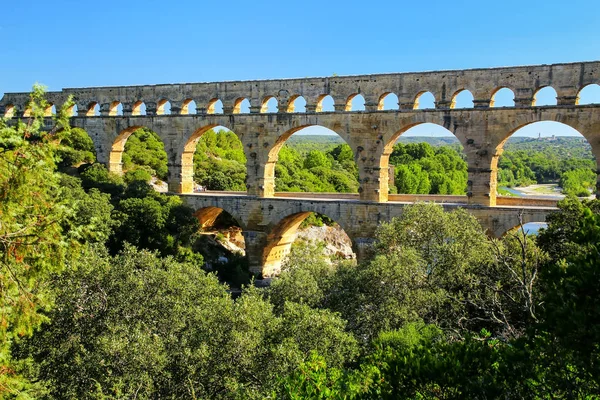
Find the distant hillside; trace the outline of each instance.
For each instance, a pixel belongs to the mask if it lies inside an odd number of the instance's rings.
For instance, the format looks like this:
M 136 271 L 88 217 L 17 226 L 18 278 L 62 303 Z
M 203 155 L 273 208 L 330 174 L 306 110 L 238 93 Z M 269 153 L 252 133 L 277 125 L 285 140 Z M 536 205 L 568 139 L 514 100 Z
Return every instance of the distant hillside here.
M 549 148 L 558 148 L 565 152 L 574 153 L 578 156 L 587 158 L 591 158 L 591 147 L 587 141 L 581 137 L 561 136 L 554 137 L 537 138 L 525 137 L 513 137 L 509 138 L 505 146 L 505 150 L 515 151 L 522 150 L 526 151 L 541 152 Z M 337 145 L 345 143 L 343 139 L 336 135 L 294 135 L 288 140 L 286 144 L 291 147 L 302 153 L 306 153 L 312 150 L 328 151 Z M 404 144 L 425 142 L 435 147 L 440 146 L 455 146 L 459 144 L 458 140 L 455 136 L 449 137 L 414 136 L 402 137 L 397 141 Z

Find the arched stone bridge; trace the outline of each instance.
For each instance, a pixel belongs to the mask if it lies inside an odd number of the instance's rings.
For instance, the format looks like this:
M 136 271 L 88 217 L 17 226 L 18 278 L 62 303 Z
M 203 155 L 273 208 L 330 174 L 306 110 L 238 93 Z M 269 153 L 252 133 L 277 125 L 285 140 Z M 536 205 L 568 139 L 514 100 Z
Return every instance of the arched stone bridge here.
M 202 225 L 209 226 L 223 210 L 229 213 L 239 224 L 245 239 L 247 257 L 252 271 L 267 277 L 276 275 L 279 271 L 282 260 L 288 252 L 295 239 L 297 228 L 313 211 L 330 217 L 342 227 L 352 242 L 352 247 L 359 260 L 366 255 L 375 235 L 376 229 L 381 222 L 388 221 L 401 214 L 403 208 L 417 200 L 442 202 L 444 208 L 449 211 L 461 207 L 476 217 L 491 235 L 499 237 L 508 231 L 519 226 L 520 222 L 544 222 L 548 213 L 556 210 L 556 202 L 545 200 L 530 201 L 530 205 L 524 206 L 514 198 L 503 198 L 504 202 L 511 205 L 490 207 L 460 203 L 464 196 L 435 196 L 391 195 L 391 201 L 384 203 L 359 200 L 358 195 L 351 195 L 304 193 L 280 193 L 274 198 L 262 198 L 239 193 L 226 193 L 205 192 L 197 194 L 189 194 L 181 195 L 185 203 L 197 211 L 197 215 Z
M 466 196 L 452 199 L 451 203 L 462 204 L 479 217 L 490 231 L 498 234 L 507 227 L 516 225 L 516 215 L 522 207 L 533 220 L 543 221 L 549 208 L 530 208 L 541 204 L 521 199 L 519 204 L 505 205 L 512 200 L 497 196 L 497 163 L 505 142 L 516 130 L 534 122 L 551 121 L 561 122 L 579 131 L 590 143 L 596 159 L 600 163 L 600 105 L 579 105 L 579 94 L 587 85 L 600 83 L 600 62 L 577 63 L 468 70 L 316 78 L 114 87 L 73 88 L 48 93 L 48 115 L 52 114 L 52 105 L 59 106 L 72 95 L 76 106 L 71 124 L 86 130 L 93 139 L 99 161 L 107 164 L 111 171 L 121 173 L 122 154 L 126 140 L 137 128 L 146 127 L 156 132 L 164 143 L 168 158 L 168 181 L 170 192 L 181 193 L 192 206 L 233 208 L 228 202 L 244 202 L 253 213 L 264 212 L 271 207 L 276 218 L 283 217 L 286 207 L 291 215 L 303 212 L 303 204 L 327 204 L 327 215 L 337 220 L 356 238 L 368 238 L 375 229 L 366 225 L 395 216 L 401 208 L 388 193 L 388 162 L 394 143 L 408 129 L 423 123 L 437 124 L 450 130 L 462 144 L 468 165 L 468 187 Z M 330 199 L 294 200 L 279 198 L 275 192 L 274 173 L 279 150 L 292 134 L 308 126 L 323 126 L 339 134 L 352 148 L 359 171 L 359 194 L 356 198 L 336 201 Z M 224 195 L 193 195 L 193 156 L 197 142 L 203 133 L 216 126 L 232 129 L 242 142 L 247 159 L 247 194 L 238 196 Z M 25 118 L 28 114 L 28 93 L 9 93 L 0 100 L 0 115 Z M 243 223 L 252 232 L 267 233 L 278 225 L 265 215 L 261 219 L 254 215 Z M 549 85 L 557 92 L 557 105 L 536 107 L 536 94 Z M 495 94 L 504 87 L 514 92 L 514 107 L 494 107 Z M 458 94 L 467 90 L 473 95 L 473 108 L 457 109 L 454 104 Z M 427 91 L 435 96 L 435 109 L 418 110 L 419 98 Z M 398 97 L 398 109 L 383 111 L 383 99 L 391 93 Z M 365 111 L 351 111 L 352 101 L 360 94 L 365 101 Z M 323 112 L 323 100 L 328 95 L 333 99 L 334 112 Z M 306 112 L 295 112 L 294 103 L 301 96 L 306 100 Z M 267 112 L 267 102 L 274 98 L 278 107 L 277 113 Z M 217 100 L 223 104 L 223 113 L 215 113 Z M 241 104 L 249 102 L 249 113 L 242 113 Z M 196 105 L 196 114 L 189 113 L 192 100 Z M 231 215 L 245 221 L 241 213 Z M 100 115 L 96 116 L 94 110 L 97 105 Z M 165 113 L 170 103 L 170 115 Z

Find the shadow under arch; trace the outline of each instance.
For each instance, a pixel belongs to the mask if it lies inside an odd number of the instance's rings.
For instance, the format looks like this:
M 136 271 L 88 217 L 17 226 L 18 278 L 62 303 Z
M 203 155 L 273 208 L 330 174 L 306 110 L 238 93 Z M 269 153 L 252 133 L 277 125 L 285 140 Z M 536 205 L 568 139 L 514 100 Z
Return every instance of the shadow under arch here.
M 385 144 L 380 158 L 379 167 L 379 171 L 380 193 L 387 194 L 394 191 L 391 186 L 397 183 L 394 175 L 390 176 L 390 172 L 394 174 L 397 166 L 391 167 L 390 162 L 390 157 L 394 151 L 394 147 L 399 141 L 401 137 L 405 137 L 413 136 L 430 138 L 440 142 L 440 146 L 434 146 L 434 152 L 437 147 L 441 147 L 442 143 L 448 142 L 442 146 L 451 146 L 458 154 L 461 159 L 460 161 L 465 163 L 465 173 L 467 172 L 466 155 L 464 148 L 465 144 L 461 142 L 461 138 L 450 131 L 441 125 L 432 122 L 418 121 L 407 125 L 403 127 L 390 137 Z M 444 195 L 460 196 L 465 195 L 465 202 L 467 199 L 465 191 L 461 191 L 461 193 L 440 193 Z M 415 193 L 397 192 L 401 194 L 440 194 L 438 189 L 432 187 L 435 193 Z M 424 141 L 415 141 L 414 144 L 427 143 Z M 464 181 L 466 190 L 467 178 L 465 174 Z
M 262 275 L 266 278 L 276 276 L 280 273 L 282 262 L 289 253 L 293 244 L 297 237 L 298 230 L 302 223 L 313 213 L 323 215 L 332 218 L 316 210 L 311 210 L 307 209 L 281 218 L 277 224 L 273 227 L 267 237 L 267 242 L 263 252 L 261 266 L 262 264 Z M 348 240 L 351 244 L 354 255 L 358 254 L 358 250 L 357 246 L 344 225 L 343 219 L 339 217 L 339 220 L 331 219 L 341 227 Z
M 13 104 L 9 104 L 5 106 L 4 114 L 4 118 L 8 118 L 6 119 L 13 118 L 15 115 L 15 107 Z
M 275 194 L 276 185 L 275 178 L 275 171 L 279 156 L 281 150 L 291 136 L 305 129 L 310 128 L 322 129 L 326 135 L 337 136 L 343 140 L 345 144 L 349 145 L 352 152 L 352 158 L 355 165 L 356 163 L 356 155 L 347 137 L 343 136 L 338 132 L 325 126 L 314 124 L 308 124 L 292 128 L 278 137 L 275 143 L 271 148 L 268 154 L 264 169 L 263 182 L 263 189 L 264 197 L 273 197 Z M 358 167 L 355 168 L 358 172 Z M 354 193 L 352 192 L 346 192 L 347 193 Z
M 237 216 L 230 210 L 225 209 L 220 207 L 212 206 L 208 206 L 197 209 L 194 213 L 194 215 L 198 220 L 201 229 L 212 228 L 216 226 L 219 227 L 219 218 L 225 215 L 229 221 L 228 221 L 227 225 L 232 224 L 242 229 L 246 228 L 240 223 L 241 219 Z
M 197 106 L 195 100 L 189 98 L 183 101 L 180 113 L 182 115 L 192 115 L 197 113 Z
M 533 119 L 529 121 L 521 122 L 515 126 L 505 135 L 499 139 L 491 158 L 490 190 L 490 196 L 492 206 L 496 204 L 496 198 L 498 190 L 498 179 L 499 161 L 505 149 L 505 145 L 511 137 L 525 137 L 532 141 L 548 140 L 553 141 L 560 145 L 559 137 L 571 137 L 583 139 L 590 145 L 592 155 L 595 159 L 596 171 L 600 171 L 600 143 L 594 139 L 594 132 L 582 132 L 582 129 L 576 124 L 577 120 L 573 119 L 563 118 L 562 114 L 558 114 L 555 120 Z M 597 184 L 595 189 L 597 196 L 599 186 L 598 185 L 600 177 L 597 175 L 596 180 Z M 548 134 L 552 134 L 552 136 L 546 135 L 542 137 L 541 133 Z M 562 135 L 555 135 L 560 132 L 567 133 Z

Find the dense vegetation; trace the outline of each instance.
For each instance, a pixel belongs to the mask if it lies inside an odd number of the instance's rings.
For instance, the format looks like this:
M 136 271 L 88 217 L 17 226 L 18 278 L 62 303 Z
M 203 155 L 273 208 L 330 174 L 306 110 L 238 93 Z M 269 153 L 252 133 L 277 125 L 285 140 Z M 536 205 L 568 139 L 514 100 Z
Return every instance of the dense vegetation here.
M 489 238 L 474 217 L 460 209 L 446 213 L 440 205 L 419 203 L 406 208 L 402 216 L 380 226 L 371 258 L 357 265 L 326 259 L 316 243 L 294 246 L 279 276 L 268 289 L 247 288 L 235 300 L 214 275 L 202 271 L 202 258 L 194 249 L 194 236 L 199 227 L 191 211 L 176 198 L 154 192 L 146 182 L 131 176 L 129 185 L 97 164 L 81 165 L 81 155 L 69 166 L 64 156 L 89 148 L 87 140 L 74 140 L 63 109 L 58 111 L 56 132 L 41 133 L 45 104 L 38 88 L 32 96 L 32 121 L 14 126 L 0 125 L 0 398 L 115 399 L 119 398 L 310 399 L 497 399 L 598 398 L 600 388 L 600 200 L 583 201 L 568 197 L 548 220 L 549 226 L 536 239 L 517 232 L 498 240 Z
M 579 196 L 589 196 L 589 189 L 595 186 L 596 176 L 595 172 L 596 164 L 589 145 L 583 138 L 559 137 L 554 139 L 541 139 L 519 138 L 520 140 L 510 141 L 505 145 L 505 150 L 499 160 L 498 183 L 502 186 L 526 186 L 536 183 L 559 183 L 564 193 Z

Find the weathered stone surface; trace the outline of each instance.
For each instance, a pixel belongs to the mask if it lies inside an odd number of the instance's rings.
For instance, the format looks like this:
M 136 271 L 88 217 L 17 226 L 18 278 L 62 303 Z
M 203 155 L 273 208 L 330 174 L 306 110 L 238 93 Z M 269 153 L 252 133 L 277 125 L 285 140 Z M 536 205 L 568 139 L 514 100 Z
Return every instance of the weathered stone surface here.
M 384 221 L 389 221 L 394 217 L 401 215 L 403 209 L 408 203 L 394 202 L 380 203 L 347 199 L 343 200 L 335 199 L 335 194 L 328 198 L 290 198 L 261 198 L 253 196 L 205 192 L 201 194 L 184 194 L 180 195 L 186 204 L 198 211 L 197 215 L 202 222 L 218 208 L 232 215 L 240 225 L 245 236 L 246 254 L 253 272 L 262 274 L 266 277 L 276 274 L 279 270 L 281 262 L 288 253 L 296 237 L 297 229 L 305 218 L 314 212 L 326 215 L 338 223 L 352 241 L 352 247 L 359 260 L 368 253 L 369 244 L 373 239 L 377 226 Z M 442 203 L 445 210 L 451 210 L 461 207 L 476 217 L 492 236 L 500 237 L 508 231 L 518 226 L 521 220 L 525 223 L 545 221 L 548 214 L 557 207 L 535 207 L 521 206 L 491 207 L 465 204 Z
M 112 172 L 122 173 L 122 154 L 126 140 L 137 128 L 146 127 L 156 132 L 163 141 L 168 157 L 168 187 L 171 192 L 184 194 L 193 192 L 193 156 L 197 142 L 203 133 L 217 126 L 224 126 L 235 132 L 242 142 L 247 159 L 247 194 L 238 196 L 183 196 L 196 209 L 211 207 L 224 208 L 242 223 L 250 262 L 266 276 L 273 273 L 295 237 L 295 230 L 310 210 L 320 212 L 339 222 L 353 241 L 358 257 L 367 252 L 377 224 L 398 214 L 403 206 L 389 201 L 415 201 L 409 197 L 389 195 L 388 163 L 394 142 L 409 129 L 425 122 L 440 125 L 451 131 L 463 145 L 468 165 L 468 195 L 461 198 L 449 197 L 442 201 L 463 203 L 493 234 L 498 235 L 515 225 L 520 205 L 513 200 L 497 198 L 497 163 L 505 142 L 517 129 L 538 121 L 554 121 L 563 123 L 579 131 L 590 143 L 600 171 L 600 105 L 578 106 L 578 95 L 585 86 L 600 82 L 600 62 L 577 63 L 481 69 L 295 79 L 110 87 L 74 88 L 48 93 L 49 102 L 59 107 L 72 94 L 77 106 L 77 115 L 70 120 L 73 126 L 85 129 L 94 141 L 98 160 L 105 163 Z M 287 139 L 300 129 L 316 125 L 326 127 L 340 135 L 352 148 L 359 171 L 360 195 L 338 195 L 336 199 L 311 199 L 310 194 L 294 200 L 275 194 L 274 173 L 279 151 Z M 28 93 L 8 93 L 0 101 L 0 114 L 9 117 L 27 117 Z M 557 106 L 535 107 L 535 94 L 545 86 L 552 86 L 557 92 Z M 493 108 L 494 96 L 500 88 L 510 88 L 515 95 L 515 107 Z M 549 205 L 542 201 L 535 203 L 538 209 L 526 208 L 525 221 L 544 221 Z M 454 109 L 456 94 L 468 89 L 474 95 L 474 108 Z M 436 109 L 416 110 L 420 95 L 428 91 L 435 96 Z M 390 93 L 397 94 L 399 109 L 382 111 L 383 97 Z M 350 112 L 350 102 L 358 93 L 365 98 L 365 111 Z M 295 112 L 293 101 L 301 95 L 306 101 L 306 113 Z M 322 101 L 327 96 L 332 96 L 335 112 L 322 112 Z M 277 99 L 278 113 L 266 113 L 266 103 L 271 98 Z M 246 98 L 250 104 L 250 114 L 241 114 L 241 103 Z M 215 114 L 217 100 L 222 101 L 224 114 Z M 209 223 L 217 210 L 212 210 L 213 215 L 205 214 L 203 223 Z M 189 114 L 192 101 L 196 103 L 196 114 Z M 123 108 L 123 116 L 116 115 L 119 103 Z M 99 106 L 100 116 L 94 116 L 95 105 Z M 169 101 L 172 114 L 165 115 Z M 146 108 L 146 115 L 141 115 L 142 105 Z M 516 207 L 494 207 L 502 204 Z

